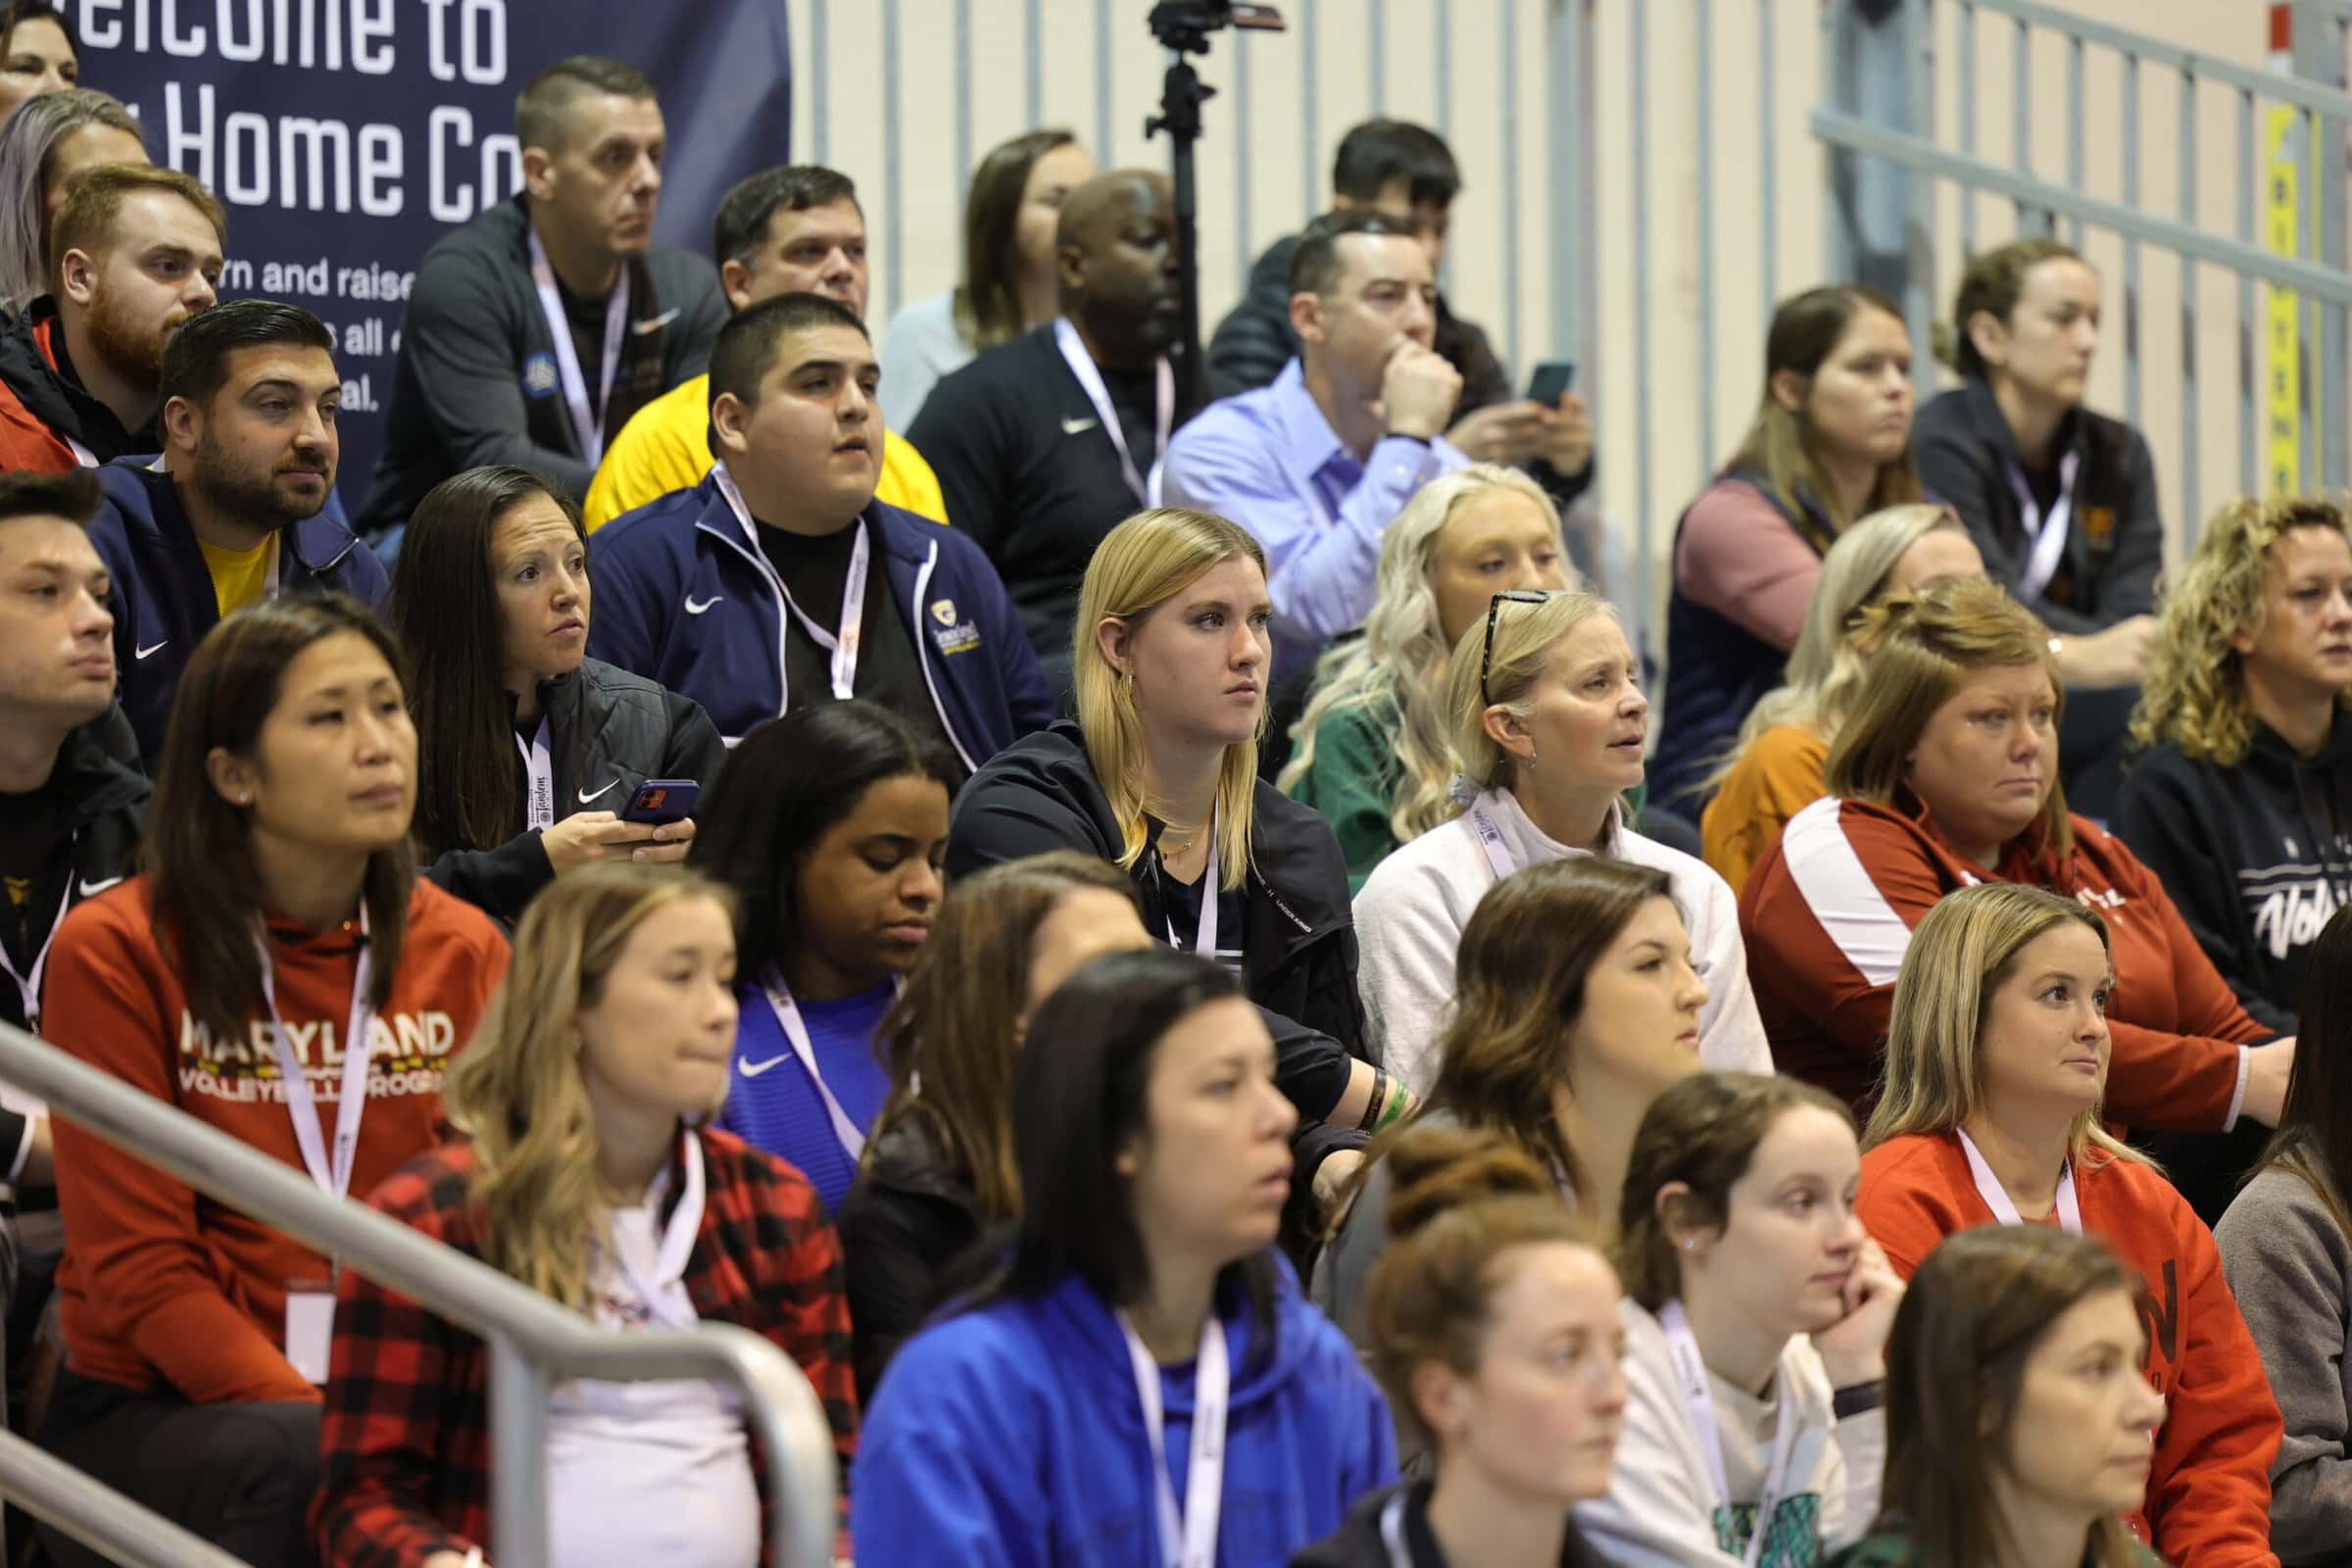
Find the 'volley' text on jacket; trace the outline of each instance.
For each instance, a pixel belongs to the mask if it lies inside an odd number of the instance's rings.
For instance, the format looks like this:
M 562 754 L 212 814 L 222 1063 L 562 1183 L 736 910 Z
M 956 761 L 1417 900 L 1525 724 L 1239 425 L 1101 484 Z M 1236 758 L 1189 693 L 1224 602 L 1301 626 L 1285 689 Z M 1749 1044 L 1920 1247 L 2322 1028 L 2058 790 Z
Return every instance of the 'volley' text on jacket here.
M 592 565 L 597 596 L 588 648 L 593 655 L 699 702 L 730 743 L 783 711 L 786 611 L 714 475 L 621 516 L 598 532 Z M 861 514 L 914 645 L 935 708 L 966 769 L 974 771 L 1019 735 L 1043 726 L 1054 716 L 1051 696 L 1003 582 L 976 544 L 956 530 L 875 501 Z

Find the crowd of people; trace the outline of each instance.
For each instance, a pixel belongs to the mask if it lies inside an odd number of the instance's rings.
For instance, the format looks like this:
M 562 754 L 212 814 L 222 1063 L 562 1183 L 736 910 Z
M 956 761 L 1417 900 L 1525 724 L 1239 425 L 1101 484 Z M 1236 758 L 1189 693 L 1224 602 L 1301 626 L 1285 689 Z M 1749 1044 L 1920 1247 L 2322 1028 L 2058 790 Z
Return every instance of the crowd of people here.
M 958 285 L 868 329 L 866 218 L 849 178 L 808 165 L 753 172 L 720 202 L 708 259 L 652 241 L 666 140 L 655 84 L 627 64 L 579 56 L 533 76 L 515 108 L 525 189 L 439 241 L 416 272 L 379 468 L 343 514 L 334 339 L 298 306 L 220 298 L 228 215 L 78 73 L 66 19 L 20 5 L 0 40 L 0 1018 L 618 1332 L 736 1323 L 781 1347 L 814 1387 L 840 1466 L 839 1555 L 871 1564 L 1438 1568 L 2272 1568 L 2339 1560 L 2352 1516 L 2352 518 L 2320 499 L 2233 500 L 2168 576 L 2150 442 L 2082 405 L 2100 326 L 2097 271 L 2046 239 L 1974 257 L 1944 334 L 1958 383 L 1922 408 L 1897 309 L 1858 284 L 1806 289 L 1774 315 L 1754 424 L 1677 524 L 1662 651 L 1628 599 L 1624 541 L 1592 505 L 1593 413 L 1573 388 L 1527 396 L 1435 283 L 1462 172 L 1434 132 L 1381 119 L 1340 143 L 1333 208 L 1267 251 L 1185 386 L 1169 184 L 1043 128 L 990 151 L 972 178 Z M 479 1568 L 491 1537 L 486 1348 L 476 1336 L 11 1090 L 2 1096 L 10 1413 L 50 1452 L 264 1568 Z M 698 1382 L 559 1386 L 546 1428 L 554 1562 L 751 1565 L 776 1507 L 734 1396 Z M 58 1568 L 105 1559 L 44 1525 Z

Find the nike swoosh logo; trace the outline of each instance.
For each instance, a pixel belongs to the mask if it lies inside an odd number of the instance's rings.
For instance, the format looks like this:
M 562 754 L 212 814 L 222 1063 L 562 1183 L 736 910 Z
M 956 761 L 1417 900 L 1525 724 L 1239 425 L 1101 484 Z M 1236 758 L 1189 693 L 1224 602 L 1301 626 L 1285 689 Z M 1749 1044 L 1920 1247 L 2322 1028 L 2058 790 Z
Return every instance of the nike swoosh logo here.
M 1061 427 L 1065 435 L 1074 435 L 1083 433 L 1098 426 L 1099 420 L 1095 418 L 1074 418 L 1066 417 L 1061 420 Z
M 95 882 L 84 879 L 79 880 L 79 896 L 86 899 L 117 885 L 124 879 L 119 875 L 115 877 Z
M 583 790 L 577 792 L 577 798 L 581 804 L 586 805 L 610 792 L 620 780 L 616 778 L 593 793 Z
M 698 603 L 690 594 L 684 601 L 684 608 L 687 613 L 697 615 L 703 614 L 715 605 L 723 600 L 723 596 L 715 596 Z
M 681 308 L 674 307 L 655 318 L 638 320 L 631 325 L 633 333 L 640 336 L 647 335 L 659 330 L 681 315 Z
M 739 1063 L 741 1075 L 748 1079 L 760 1076 L 788 1059 L 789 1054 L 782 1054 L 757 1063 L 745 1059 Z
M 134 658 L 139 661 L 145 660 L 168 645 L 168 639 L 151 646 L 134 650 Z

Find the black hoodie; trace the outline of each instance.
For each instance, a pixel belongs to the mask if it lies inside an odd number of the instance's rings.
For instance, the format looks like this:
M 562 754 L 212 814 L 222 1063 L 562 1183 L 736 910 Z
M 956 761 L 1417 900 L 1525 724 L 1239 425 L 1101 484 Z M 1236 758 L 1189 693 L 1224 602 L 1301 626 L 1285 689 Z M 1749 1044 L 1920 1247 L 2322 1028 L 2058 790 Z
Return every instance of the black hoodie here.
M 1288 1568 L 1447 1568 L 1447 1560 L 1428 1525 L 1427 1510 L 1433 1483 L 1421 1481 L 1381 1489 L 1352 1503 L 1339 1531 L 1294 1553 Z M 1559 1568 L 1607 1568 L 1606 1559 L 1587 1543 L 1572 1521 L 1568 1522 Z M 1383 1531 L 1383 1515 L 1393 1498 L 1403 1498 L 1392 1527 L 1402 1552 L 1392 1551 Z
M 2245 761 L 2233 766 L 2188 759 L 2171 742 L 2144 753 L 2126 776 L 2113 829 L 2163 883 L 2197 940 L 2254 1018 L 2284 1033 L 2295 1030 L 2306 955 L 2330 916 L 2352 898 L 2352 718 L 2340 710 L 2318 757 L 2305 760 L 2276 730 L 2257 722 Z
M 111 409 L 84 388 L 67 353 L 53 298 L 43 294 L 0 327 L 0 467 L 47 467 L 35 462 L 25 442 L 38 445 L 41 430 L 57 443 L 75 442 L 101 464 L 125 455 L 156 452 L 161 447 L 151 423 L 129 431 Z

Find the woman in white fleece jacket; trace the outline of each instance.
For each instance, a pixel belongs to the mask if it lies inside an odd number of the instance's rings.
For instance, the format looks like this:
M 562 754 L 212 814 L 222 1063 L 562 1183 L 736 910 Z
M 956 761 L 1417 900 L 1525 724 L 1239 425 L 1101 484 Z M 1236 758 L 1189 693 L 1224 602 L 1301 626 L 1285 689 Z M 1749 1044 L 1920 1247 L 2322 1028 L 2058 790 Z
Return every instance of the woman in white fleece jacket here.
M 1885 1342 L 1904 1289 L 1854 1212 L 1861 1161 L 1849 1113 L 1840 1102 L 1792 1078 L 1703 1072 L 1668 1088 L 1651 1103 L 1635 1140 L 1618 1216 L 1629 1401 L 1607 1494 L 1575 1509 L 1578 1526 L 1617 1568 L 1802 1568 L 1865 1535 L 1877 1511 L 1886 1439 L 1882 1401 Z
M 1700 1061 L 1706 1068 L 1771 1072 L 1772 1062 L 1748 978 L 1734 894 L 1703 861 L 1643 838 L 1626 826 L 1620 795 L 1643 779 L 1648 703 L 1637 686 L 1639 668 L 1614 611 L 1602 598 L 1584 592 L 1514 591 L 1495 595 L 1484 619 L 1465 633 L 1453 652 L 1446 696 L 1465 785 L 1477 792 L 1461 814 L 1399 849 L 1373 872 L 1352 906 L 1360 948 L 1358 980 L 1375 1058 L 1421 1097 L 1438 1078 L 1434 1051 L 1454 987 L 1456 948 L 1472 909 L 1494 882 L 1522 866 L 1577 855 L 1600 855 L 1665 871 L 1690 932 L 1692 963 L 1710 996 L 1701 1015 Z

